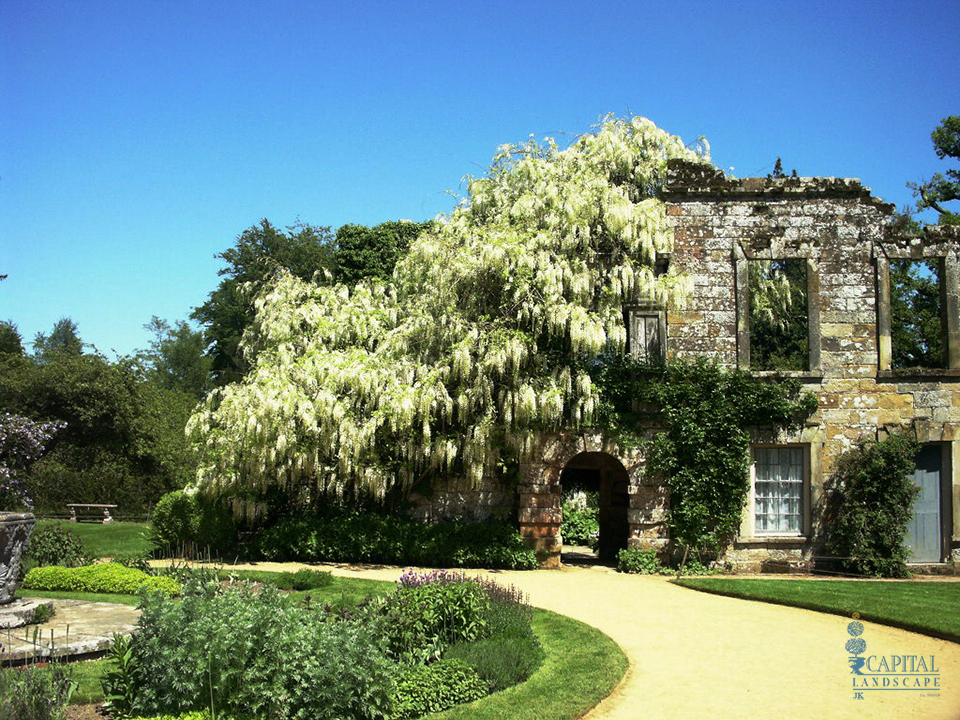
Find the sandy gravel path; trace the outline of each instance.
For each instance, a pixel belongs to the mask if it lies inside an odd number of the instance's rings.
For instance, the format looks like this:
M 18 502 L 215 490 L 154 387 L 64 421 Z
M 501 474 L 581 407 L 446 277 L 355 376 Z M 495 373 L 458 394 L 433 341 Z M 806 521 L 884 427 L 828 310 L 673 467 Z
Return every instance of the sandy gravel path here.
M 937 696 L 931 692 L 874 690 L 862 692 L 863 699 L 856 699 L 844 644 L 850 639 L 846 629 L 851 619 L 803 610 L 711 595 L 677 587 L 662 577 L 623 575 L 607 568 L 567 567 L 559 571 L 512 572 L 486 571 L 528 593 L 532 604 L 581 620 L 605 632 L 621 646 L 631 661 L 628 673 L 616 691 L 587 716 L 592 720 L 636 720 L 647 717 L 662 720 L 775 720 L 909 718 L 929 720 L 960 720 L 960 645 L 867 622 L 862 637 L 867 643 L 867 655 L 934 656 L 941 683 Z M 327 565 L 337 576 L 396 580 L 402 569 Z M 282 569 L 267 563 L 257 563 L 258 570 Z M 943 612 L 960 612 L 960 608 L 943 608 Z

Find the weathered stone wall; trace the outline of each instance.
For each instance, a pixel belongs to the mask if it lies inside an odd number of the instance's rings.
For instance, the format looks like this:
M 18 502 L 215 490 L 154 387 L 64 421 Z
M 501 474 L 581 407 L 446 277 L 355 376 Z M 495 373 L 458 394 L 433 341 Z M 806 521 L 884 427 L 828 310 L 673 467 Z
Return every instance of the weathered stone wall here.
M 690 276 L 694 290 L 685 308 L 666 313 L 666 349 L 669 358 L 710 357 L 729 367 L 750 368 L 748 262 L 760 259 L 801 259 L 806 263 L 810 351 L 808 371 L 794 372 L 819 399 L 819 408 L 800 432 L 772 437 L 757 433 L 756 443 L 797 445 L 806 448 L 803 533 L 791 536 L 757 535 L 753 529 L 753 498 L 745 509 L 740 535 L 727 551 L 726 560 L 741 570 L 774 570 L 808 566 L 810 560 L 823 553 L 823 489 L 838 457 L 861 439 L 876 439 L 895 429 L 914 426 L 922 442 L 943 444 L 948 484 L 942 519 L 947 535 L 944 555 L 960 562 L 960 271 L 960 232 L 955 228 L 933 228 L 919 238 L 894 237 L 888 222 L 894 207 L 873 197 L 858 180 L 829 178 L 729 179 L 710 166 L 673 161 L 663 195 L 674 236 L 671 269 Z M 584 432 L 542 437 L 536 460 L 523 466 L 518 488 L 508 488 L 491 477 L 479 489 L 455 479 L 434 488 L 431 496 L 415 495 L 414 513 L 426 520 L 516 518 L 528 545 L 539 552 L 544 566 L 559 566 L 561 509 L 560 472 L 579 453 L 606 453 L 617 459 L 628 474 L 629 544 L 671 551 L 664 522 L 669 501 L 667 489 L 644 478 L 642 454 L 621 448 L 600 433 Z M 947 369 L 906 372 L 891 369 L 888 262 L 897 258 L 941 258 L 949 361 Z
M 474 522 L 493 520 L 514 521 L 517 511 L 517 495 L 514 489 L 494 477 L 485 477 L 479 487 L 473 487 L 467 478 L 451 478 L 436 482 L 429 491 L 412 493 L 408 498 L 411 504 L 409 514 L 425 522 L 433 522 L 458 519 Z
M 585 431 L 542 437 L 537 461 L 523 465 L 521 482 L 518 488 L 520 503 L 518 514 L 521 535 L 526 539 L 528 546 L 537 552 L 543 567 L 559 567 L 562 542 L 560 526 L 562 520 L 560 475 L 565 466 L 574 458 L 582 453 L 606 453 L 619 462 L 627 474 L 627 489 L 630 504 L 627 513 L 629 540 L 630 545 L 642 545 L 663 549 L 668 542 L 664 521 L 669 498 L 666 488 L 652 482 L 643 474 L 643 457 L 639 449 L 622 449 L 612 440 L 597 432 Z
M 894 208 L 876 199 L 856 179 L 802 178 L 727 180 L 720 171 L 686 163 L 673 163 L 664 196 L 675 235 L 673 269 L 691 275 L 694 285 L 692 297 L 682 312 L 668 314 L 668 354 L 672 357 L 712 356 L 728 366 L 749 367 L 748 261 L 758 259 L 803 259 L 807 262 L 810 330 L 810 371 L 788 374 L 801 376 L 807 389 L 817 394 L 820 407 L 800 433 L 760 441 L 809 446 L 809 480 L 806 527 L 802 537 L 753 537 L 750 507 L 746 510 L 740 536 L 726 557 L 738 567 L 751 568 L 801 563 L 822 552 L 823 527 L 819 517 L 824 480 L 829 476 L 838 457 L 862 438 L 874 439 L 895 428 L 916 427 L 922 441 L 947 444 L 953 501 L 946 504 L 943 521 L 952 525 L 952 554 L 960 558 L 960 361 L 957 340 L 957 259 L 960 235 L 950 229 L 936 229 L 917 239 L 891 238 L 888 219 Z M 944 262 L 950 369 L 910 372 L 890 370 L 888 260 L 899 257 L 939 257 Z

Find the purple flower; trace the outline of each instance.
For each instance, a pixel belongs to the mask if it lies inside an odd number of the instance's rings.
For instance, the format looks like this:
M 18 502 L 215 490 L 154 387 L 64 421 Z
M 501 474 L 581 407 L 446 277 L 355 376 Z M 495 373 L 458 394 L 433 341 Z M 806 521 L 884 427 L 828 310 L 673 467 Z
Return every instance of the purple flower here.
M 47 443 L 55 433 L 67 425 L 63 422 L 36 422 L 24 417 L 5 413 L 0 416 L 0 508 L 23 507 L 29 510 L 32 506 L 32 499 L 28 496 L 25 481 L 20 475 L 43 455 Z

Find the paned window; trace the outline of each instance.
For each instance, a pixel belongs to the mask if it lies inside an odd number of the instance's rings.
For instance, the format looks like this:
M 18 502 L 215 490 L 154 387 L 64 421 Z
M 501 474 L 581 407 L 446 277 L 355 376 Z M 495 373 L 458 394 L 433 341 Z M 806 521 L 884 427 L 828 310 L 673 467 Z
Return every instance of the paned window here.
M 755 533 L 760 534 L 801 534 L 803 524 L 804 449 L 796 447 L 759 447 L 754 449 L 755 474 L 754 503 Z

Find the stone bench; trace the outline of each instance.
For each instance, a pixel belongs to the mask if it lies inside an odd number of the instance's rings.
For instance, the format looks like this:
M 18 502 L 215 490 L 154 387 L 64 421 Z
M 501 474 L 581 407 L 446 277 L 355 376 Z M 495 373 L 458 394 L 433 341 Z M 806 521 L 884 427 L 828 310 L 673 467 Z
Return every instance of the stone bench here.
M 102 523 L 106 524 L 114 522 L 110 514 L 110 509 L 114 509 L 118 506 L 114 504 L 93 504 L 71 503 L 67 505 L 71 513 L 70 522 L 79 522 L 79 515 L 85 513 L 92 514 L 102 510 Z

